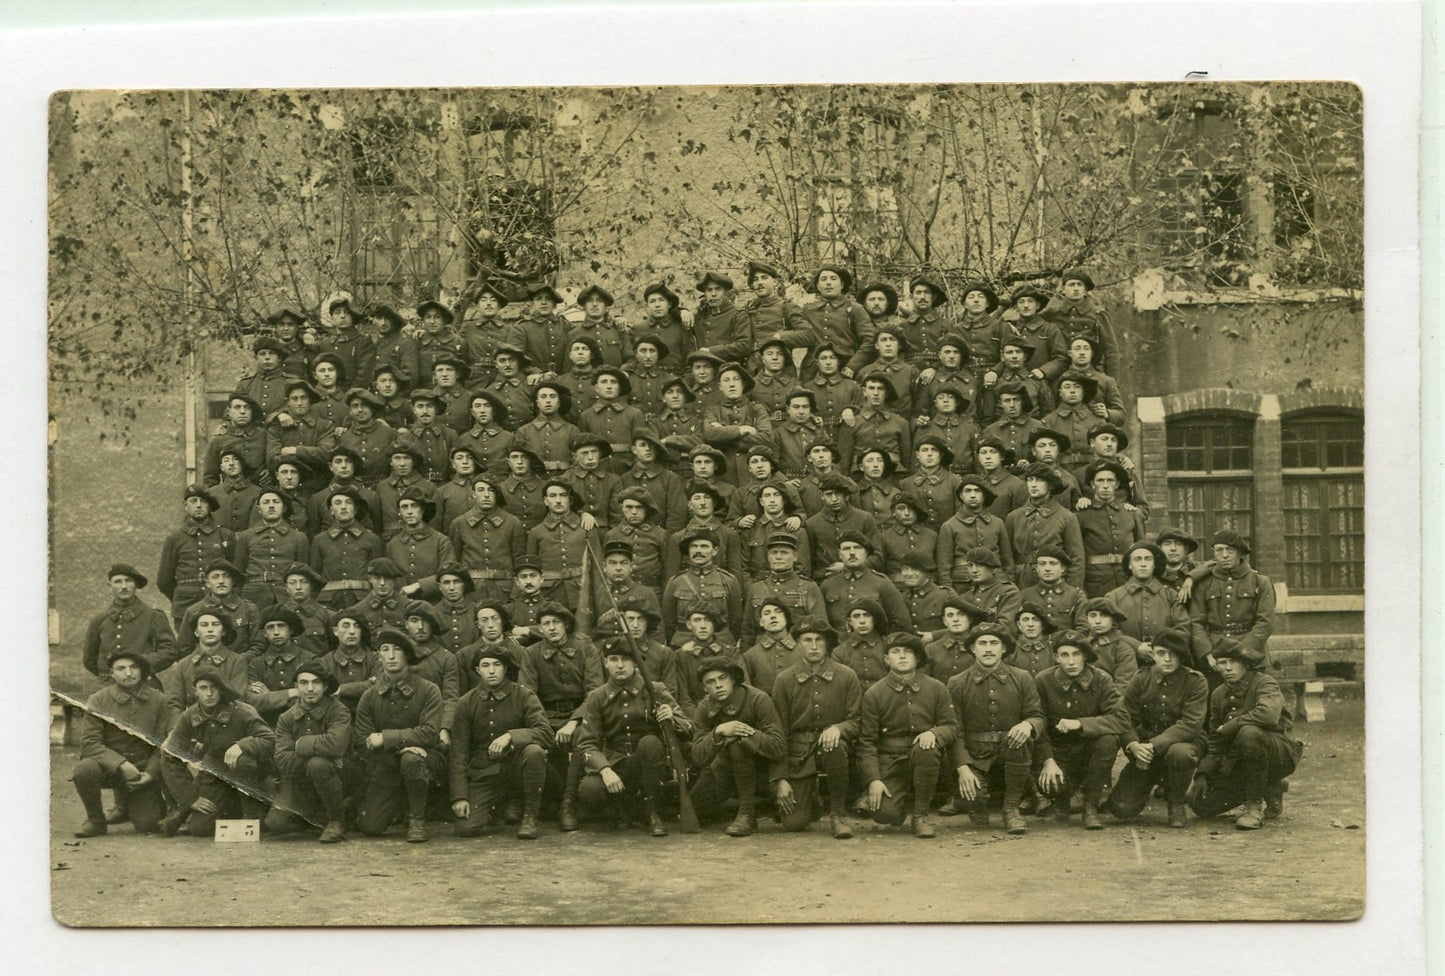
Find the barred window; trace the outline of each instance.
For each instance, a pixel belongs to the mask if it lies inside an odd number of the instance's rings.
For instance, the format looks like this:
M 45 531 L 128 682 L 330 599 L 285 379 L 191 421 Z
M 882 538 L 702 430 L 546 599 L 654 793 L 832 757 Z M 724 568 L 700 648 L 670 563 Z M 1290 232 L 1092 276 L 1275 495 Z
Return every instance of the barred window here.
M 1219 529 L 1233 529 L 1248 538 L 1253 535 L 1253 419 L 1234 415 L 1203 414 L 1171 419 L 1166 426 L 1166 452 L 1168 475 L 1168 508 L 1171 518 L 1197 538 L 1206 538 Z
M 1281 427 L 1284 494 L 1285 580 L 1293 591 L 1304 593 L 1363 593 L 1364 583 L 1364 518 L 1363 417 L 1353 413 L 1316 411 L 1285 419 Z

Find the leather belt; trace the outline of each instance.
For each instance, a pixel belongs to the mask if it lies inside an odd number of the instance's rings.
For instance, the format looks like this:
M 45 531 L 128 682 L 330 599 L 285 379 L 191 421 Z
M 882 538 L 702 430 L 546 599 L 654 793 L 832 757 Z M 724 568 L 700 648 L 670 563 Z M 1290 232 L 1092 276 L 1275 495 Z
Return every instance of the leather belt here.
M 1114 553 L 1115 554 L 1090 555 L 1085 558 L 1088 565 L 1118 565 L 1122 564 L 1123 558 L 1122 554 Z
M 542 575 L 544 581 L 556 581 L 572 579 L 577 579 L 582 576 L 582 572 L 580 568 L 577 569 L 560 571 L 544 571 Z
M 366 590 L 370 588 L 369 582 L 363 580 L 347 579 L 335 580 L 327 582 L 323 588 L 322 592 L 354 591 L 359 590 Z

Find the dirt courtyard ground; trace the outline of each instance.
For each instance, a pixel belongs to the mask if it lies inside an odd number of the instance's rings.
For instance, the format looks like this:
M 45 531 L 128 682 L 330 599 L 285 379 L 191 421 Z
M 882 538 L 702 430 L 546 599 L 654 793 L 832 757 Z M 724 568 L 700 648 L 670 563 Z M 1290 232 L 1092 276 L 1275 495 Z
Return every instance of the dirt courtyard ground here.
M 718 827 L 662 839 L 585 824 L 579 833 L 561 834 L 549 823 L 537 843 L 518 842 L 508 832 L 473 840 L 454 839 L 447 824 L 432 823 L 429 844 L 406 845 L 398 831 L 381 840 L 355 839 L 327 848 L 306 839 L 268 839 L 258 844 L 220 844 L 188 838 L 138 837 L 124 824 L 105 837 L 81 841 L 71 837 L 84 815 L 67 777 L 76 749 L 52 749 L 51 907 L 58 921 L 74 926 L 533 925 L 708 923 L 986 922 L 1001 921 L 1351 919 L 1365 908 L 1365 832 L 1362 700 L 1330 701 L 1328 721 L 1295 727 L 1306 746 L 1304 761 L 1292 780 L 1284 817 L 1255 832 L 1237 831 L 1229 820 L 1194 822 L 1185 831 L 1164 828 L 1162 802 L 1156 799 L 1138 822 L 1093 832 L 1030 817 L 1030 834 L 1016 837 L 970 826 L 965 818 L 939 819 L 939 839 L 923 842 L 898 829 L 863 827 L 853 841 L 834 842 L 819 824 L 805 835 L 786 835 L 770 821 L 751 839 L 727 838 Z M 1051 893 L 1061 885 L 1086 887 L 1085 899 L 1060 899 Z

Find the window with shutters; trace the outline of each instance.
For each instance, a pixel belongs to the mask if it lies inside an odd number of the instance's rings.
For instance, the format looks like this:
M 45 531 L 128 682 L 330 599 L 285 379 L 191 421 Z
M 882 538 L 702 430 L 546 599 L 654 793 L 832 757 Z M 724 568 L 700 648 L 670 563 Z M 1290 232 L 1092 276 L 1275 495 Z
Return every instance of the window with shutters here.
M 1168 509 L 1173 520 L 1196 538 L 1207 538 L 1219 529 L 1230 528 L 1249 539 L 1253 532 L 1253 451 L 1254 419 L 1233 414 L 1197 414 L 1168 419 L 1166 430 L 1168 485 Z
M 1362 593 L 1364 588 L 1364 516 L 1363 417 L 1353 412 L 1312 411 L 1285 418 L 1281 426 L 1281 454 L 1284 489 L 1285 578 L 1292 592 L 1332 594 Z
M 404 119 L 384 117 L 357 121 L 349 134 L 351 159 L 350 184 L 351 277 L 354 293 L 365 303 L 380 301 L 394 304 L 417 295 L 435 295 L 440 285 L 441 266 L 442 224 L 436 207 L 406 179 L 409 167 L 415 166 L 410 141 L 419 138 Z

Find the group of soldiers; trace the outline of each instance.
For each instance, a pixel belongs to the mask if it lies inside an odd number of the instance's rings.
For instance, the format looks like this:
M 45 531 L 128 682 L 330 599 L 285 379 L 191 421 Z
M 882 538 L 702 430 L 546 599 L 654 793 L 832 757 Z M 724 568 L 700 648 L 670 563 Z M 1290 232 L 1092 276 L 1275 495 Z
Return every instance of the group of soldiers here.
M 466 312 L 425 301 L 410 324 L 393 309 L 334 295 L 321 306 L 319 330 L 294 310 L 272 316 L 183 503 L 182 523 L 163 543 L 157 581 L 170 615 L 137 598 L 149 579 L 125 562 L 110 568 L 111 605 L 90 623 L 83 663 L 102 683 L 89 700 L 74 783 L 85 807 L 84 838 L 129 819 L 138 831 L 210 835 L 218 817 L 261 818 L 266 835 L 316 827 L 323 843 L 404 826 L 408 841 L 426 841 L 428 819 L 450 818 L 464 837 L 515 824 L 518 838 L 537 839 L 544 811 L 566 832 L 592 817 L 639 824 L 661 837 L 671 821 L 725 822 L 728 835 L 749 836 L 769 811 L 785 830 L 802 831 L 826 814 L 833 837 L 850 838 L 858 816 L 934 837 L 937 814 L 1028 831 L 1027 813 L 1102 827 L 1101 810 L 1128 821 L 1161 796 L 1172 828 L 1237 808 L 1242 830 L 1279 815 L 1301 748 L 1268 655 L 1274 588 L 1249 562 L 1249 540 L 1223 527 L 1197 563 L 1198 541 L 1176 527 L 1150 532 L 1142 475 L 1127 455 L 1125 400 L 1107 370 L 1123 356 L 1087 271 L 1065 272 L 1056 295 L 1020 284 L 1003 304 L 987 282 L 965 282 L 956 316 L 941 281 L 913 278 L 904 304 L 889 283 L 855 289 L 847 269 L 825 266 L 810 279 L 818 302 L 801 309 L 782 295 L 779 269 L 751 261 L 744 305 L 726 274 L 703 274 L 695 313 L 663 282 L 644 289 L 641 326 L 612 318 L 613 296 L 597 284 L 579 292 L 580 320 L 556 314 L 562 297 L 547 284 L 525 290 L 525 315 L 498 316 L 517 295 L 490 283 L 468 296 Z

